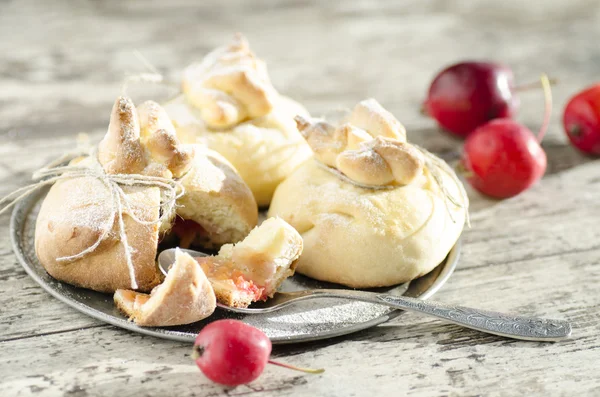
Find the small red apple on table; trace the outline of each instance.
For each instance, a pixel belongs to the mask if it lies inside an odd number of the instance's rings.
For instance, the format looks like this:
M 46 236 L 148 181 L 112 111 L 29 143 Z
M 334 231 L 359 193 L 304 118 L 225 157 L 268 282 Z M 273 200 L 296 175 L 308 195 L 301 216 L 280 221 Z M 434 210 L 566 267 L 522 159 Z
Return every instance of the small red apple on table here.
M 478 191 L 494 198 L 507 198 L 515 196 L 524 191 L 541 179 L 545 172 L 547 165 L 546 155 L 540 144 L 548 128 L 552 105 L 551 101 L 550 84 L 548 78 L 544 75 L 542 81 L 546 99 L 544 121 L 539 132 L 536 136 L 526 127 L 512 119 L 506 118 L 492 120 L 477 128 L 465 140 L 460 166 L 468 172 L 467 180 Z
M 490 62 L 476 62 L 468 61 L 449 66 L 439 73 L 432 82 L 423 106 L 424 111 L 436 120 L 441 127 L 455 135 L 466 138 L 459 166 L 466 176 L 467 181 L 479 192 L 495 198 L 508 198 L 519 194 L 537 182 L 544 175 L 547 165 L 546 155 L 540 144 L 547 130 L 552 106 L 551 102 L 550 81 L 544 74 L 542 80 L 546 101 L 544 121 L 539 133 L 535 135 L 527 128 L 513 119 L 519 104 L 516 91 L 531 87 L 531 85 L 515 87 L 513 73 L 506 65 Z
M 563 125 L 566 133 L 571 143 L 583 153 L 595 156 L 600 156 L 600 84 L 596 84 L 578 93 L 569 100 L 565 108 L 563 116 Z
M 259 329 L 237 320 L 218 320 L 204 327 L 197 336 L 193 349 L 192 357 L 205 376 L 214 382 L 227 386 L 235 386 L 249 383 L 259 377 L 268 363 L 307 373 L 316 374 L 324 372 L 324 369 L 312 369 L 300 368 L 270 360 L 272 345 L 270 339 Z

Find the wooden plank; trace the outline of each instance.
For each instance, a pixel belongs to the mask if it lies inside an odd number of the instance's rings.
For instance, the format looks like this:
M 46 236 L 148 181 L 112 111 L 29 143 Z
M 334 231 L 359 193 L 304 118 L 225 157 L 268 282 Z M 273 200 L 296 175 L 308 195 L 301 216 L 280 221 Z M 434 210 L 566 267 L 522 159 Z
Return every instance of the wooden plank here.
M 446 302 L 468 304 L 484 308 L 564 318 L 574 321 L 574 340 L 555 344 L 543 344 L 508 341 L 410 314 L 387 326 L 349 337 L 312 345 L 276 349 L 277 354 L 298 365 L 326 366 L 328 371 L 322 378 L 304 377 L 270 368 L 259 387 L 276 390 L 283 395 L 319 392 L 323 395 L 347 395 L 352 390 L 359 395 L 367 389 L 384 393 L 392 392 L 409 393 L 413 387 L 424 395 L 448 392 L 462 395 L 472 391 L 469 386 L 477 383 L 479 392 L 503 386 L 506 390 L 528 390 L 532 393 L 550 392 L 566 379 L 589 391 L 598 384 L 595 372 L 583 370 L 598 357 L 597 329 L 600 325 L 600 317 L 596 309 L 600 303 L 600 295 L 590 293 L 600 281 L 600 247 L 584 252 L 575 251 L 547 257 L 542 261 L 536 257 L 507 261 L 482 267 L 462 267 L 436 298 Z M 182 395 L 204 395 L 218 391 L 195 374 L 195 368 L 186 364 L 189 346 L 136 335 L 107 327 L 2 342 L 3 360 L 0 366 L 0 373 L 7 374 L 0 389 L 10 394 L 17 388 L 44 388 L 47 393 L 80 389 L 95 395 L 109 395 L 127 386 L 127 395 L 138 395 L 150 391 L 158 395 L 171 389 Z M 165 367 L 166 375 L 154 378 L 145 373 Z M 369 363 L 368 368 L 341 364 L 358 361 Z M 112 376 L 116 363 L 121 363 L 122 375 Z M 347 385 L 348 389 L 334 389 L 333 383 Z M 490 243 L 476 241 L 468 246 L 484 246 Z M 350 381 L 360 375 L 364 381 L 359 384 Z M 18 375 L 24 371 L 31 375 L 25 379 Z M 397 381 L 399 372 L 404 374 L 402 383 Z M 287 393 L 290 382 L 298 384 Z M 522 371 L 527 371 L 528 377 L 518 376 Z M 43 309 L 35 314 L 44 318 Z M 27 372 L 27 368 L 35 368 L 34 372 Z M 86 346 L 84 355 L 80 346 Z M 38 352 L 31 358 L 31 351 Z
M 587 292 L 600 282 L 600 273 L 596 263 L 573 254 L 547 260 L 543 267 L 533 265 L 537 260 L 494 267 L 485 272 L 475 269 L 465 269 L 455 275 L 451 283 L 437 298 L 448 302 L 477 304 L 481 307 L 567 318 L 574 322 L 574 339 L 556 344 L 517 342 L 462 329 L 414 314 L 408 314 L 387 325 L 354 335 L 330 341 L 275 349 L 278 359 L 298 365 L 327 368 L 324 375 L 309 376 L 270 367 L 253 387 L 282 395 L 362 395 L 367 392 L 384 394 L 454 395 L 483 394 L 490 390 L 505 391 L 507 396 L 521 393 L 550 394 L 558 388 L 572 385 L 591 394 L 598 385 L 596 373 L 589 367 L 597 362 L 600 349 L 596 334 L 600 323 L 600 315 L 594 310 L 600 303 L 600 296 Z M 188 357 L 191 346 L 138 335 L 109 327 L 61 333 L 1 343 L 0 373 L 5 374 L 0 390 L 5 395 L 13 395 L 15 391 L 42 388 L 45 394 L 82 390 L 91 395 L 113 395 L 119 391 L 127 395 L 218 395 L 219 389 L 200 376 Z M 231 395 L 261 393 L 244 387 L 231 391 Z M 558 283 L 556 278 L 565 267 L 576 269 Z M 524 290 L 529 301 L 523 302 Z

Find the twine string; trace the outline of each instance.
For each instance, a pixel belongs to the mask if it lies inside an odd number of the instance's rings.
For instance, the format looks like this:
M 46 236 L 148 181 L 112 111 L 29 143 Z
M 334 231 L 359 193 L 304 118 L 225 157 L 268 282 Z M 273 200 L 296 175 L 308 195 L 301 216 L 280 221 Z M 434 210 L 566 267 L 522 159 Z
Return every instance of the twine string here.
M 463 185 L 456 174 L 447 163 L 420 146 L 412 145 L 416 148 L 425 156 L 425 166 L 438 186 L 442 194 L 445 207 L 450 219 L 453 223 L 457 222 L 449 204 L 464 210 L 465 216 L 463 221 L 470 227 L 470 217 L 468 211 L 468 197 Z M 338 170 L 325 164 L 314 157 L 314 160 L 319 167 L 331 173 L 342 180 L 360 188 L 374 190 L 388 190 L 397 188 L 399 185 L 368 185 L 359 183 L 353 180 Z M 439 171 L 446 172 L 457 186 L 460 198 L 455 198 L 448 190 L 446 185 Z
M 124 97 L 130 84 L 145 83 L 156 84 L 174 88 L 179 88 L 179 83 L 166 80 L 157 68 L 146 58 L 138 50 L 134 50 L 133 54 L 144 66 L 149 71 L 127 75 L 124 79 L 121 88 L 121 93 Z
M 155 176 L 136 174 L 107 174 L 98 161 L 94 151 L 88 156 L 95 161 L 90 165 L 83 166 L 77 165 L 58 165 L 66 160 L 65 156 L 34 172 L 33 177 L 37 182 L 13 191 L 0 200 L 0 215 L 37 190 L 45 186 L 50 185 L 62 180 L 90 177 L 99 180 L 107 190 L 111 197 L 109 214 L 101 229 L 102 231 L 99 237 L 92 245 L 73 255 L 56 258 L 57 262 L 68 263 L 78 260 L 95 251 L 102 242 L 108 237 L 114 226 L 116 218 L 118 232 L 120 241 L 123 246 L 131 283 L 131 289 L 138 289 L 135 274 L 135 270 L 132 259 L 132 248 L 128 242 L 123 215 L 126 214 L 139 224 L 144 225 L 157 225 L 171 218 L 175 210 L 176 202 L 184 193 L 184 188 L 179 182 L 171 179 Z M 157 220 L 149 221 L 142 220 L 136 213 L 132 202 L 121 186 L 139 186 L 156 187 L 160 189 L 161 197 L 159 205 L 160 214 Z
M 470 218 L 468 208 L 468 196 L 462 183 L 456 174 L 447 163 L 425 149 L 417 145 L 412 145 L 424 154 L 426 166 L 444 196 L 444 203 L 449 216 L 453 223 L 457 223 L 450 209 L 449 202 L 456 207 L 464 210 L 465 215 L 463 220 L 470 228 Z M 458 199 L 449 192 L 445 183 L 440 173 L 440 170 L 448 174 L 457 187 L 460 198 Z

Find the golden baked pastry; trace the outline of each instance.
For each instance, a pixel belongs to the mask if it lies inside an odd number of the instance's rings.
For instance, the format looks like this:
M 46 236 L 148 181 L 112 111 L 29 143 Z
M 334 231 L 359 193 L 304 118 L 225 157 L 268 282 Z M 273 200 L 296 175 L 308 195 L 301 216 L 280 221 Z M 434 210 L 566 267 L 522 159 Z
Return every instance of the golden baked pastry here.
M 197 262 L 187 253 L 177 250 L 174 264 L 170 268 L 163 283 L 154 288 L 150 295 L 129 290 L 119 289 L 114 293 L 114 301 L 119 309 L 138 325 L 143 326 L 170 326 L 188 324 L 199 321 L 211 315 L 216 307 L 216 298 L 210 283 Z
M 119 96 L 114 105 L 107 133 L 92 155 L 74 160 L 59 180 L 52 186 L 41 207 L 36 226 L 35 247 L 40 262 L 52 277 L 67 283 L 103 292 L 113 292 L 118 289 L 130 288 L 148 292 L 161 281 L 161 276 L 155 262 L 158 240 L 168 234 L 174 222 L 180 234 L 185 235 L 191 224 L 199 236 L 189 239 L 215 246 L 240 241 L 257 223 L 257 208 L 251 192 L 231 166 L 217 155 L 194 145 L 182 145 L 174 133 L 174 129 L 163 109 L 154 102 L 146 102 L 137 110 L 130 99 Z M 176 198 L 177 186 L 187 188 L 187 193 Z M 184 219 L 189 227 L 181 226 L 175 219 Z
M 182 94 L 164 105 L 181 139 L 186 142 L 199 142 L 218 152 L 231 162 L 251 189 L 259 206 L 267 206 L 277 185 L 310 156 L 310 149 L 298 132 L 293 119 L 296 115 L 308 116 L 307 111 L 298 103 L 277 93 L 269 79 L 265 63 L 254 55 L 244 37 L 237 35 L 231 44 L 218 48 L 206 55 L 202 62 L 191 65 L 184 70 L 182 82 Z
M 346 119 L 336 126 L 321 120 L 300 117 L 296 118 L 300 130 L 314 151 L 314 158 L 306 162 L 277 187 L 267 216 L 278 216 L 291 224 L 301 235 L 304 241 L 304 251 L 296 271 L 313 278 L 358 288 L 389 286 L 408 281 L 428 273 L 444 259 L 461 234 L 467 214 L 468 200 L 462 185 L 450 167 L 437 157 L 406 142 L 406 133 L 401 124 L 374 100 L 366 100 L 357 105 Z
M 160 282 L 161 275 L 155 265 L 156 249 L 158 242 L 158 227 L 155 223 L 159 218 L 160 190 L 155 187 L 132 186 L 123 188 L 136 219 L 151 223 L 147 225 L 138 222 L 127 214 L 123 214 L 123 221 L 131 254 L 132 270 L 128 267 L 123 246 L 120 241 L 117 222 L 113 214 L 111 206 L 113 198 L 101 180 L 91 176 L 58 181 L 50 190 L 43 202 L 37 219 L 35 237 L 35 247 L 37 256 L 40 262 L 51 276 L 66 283 L 103 292 L 112 292 L 118 288 L 127 288 L 131 286 L 131 273 L 135 274 L 135 281 L 139 290 L 147 292 Z M 80 257 L 78 255 L 99 241 L 101 243 L 91 251 Z M 75 256 L 76 260 L 66 259 Z
M 246 307 L 252 302 L 266 299 L 273 296 L 283 281 L 294 273 L 297 261 L 303 251 L 303 244 L 302 239 L 296 230 L 280 218 L 269 218 L 259 226 L 252 230 L 244 240 L 236 244 L 224 245 L 216 256 L 196 258 L 209 278 L 219 302 L 232 307 Z
M 250 190 L 230 163 L 223 157 L 216 152 L 199 145 L 194 145 L 196 152 L 192 168 L 179 180 L 185 190 L 185 194 L 177 200 L 177 216 L 172 231 L 180 237 L 179 247 L 199 246 L 206 248 L 217 248 L 224 244 L 241 241 L 257 223 L 258 215 L 257 205 Z

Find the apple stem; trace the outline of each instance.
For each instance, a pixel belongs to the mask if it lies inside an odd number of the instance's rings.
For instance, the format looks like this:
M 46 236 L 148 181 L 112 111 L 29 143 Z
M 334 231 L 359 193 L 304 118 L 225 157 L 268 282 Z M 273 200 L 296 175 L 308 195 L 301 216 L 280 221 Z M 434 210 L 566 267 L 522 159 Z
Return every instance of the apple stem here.
M 462 176 L 467 179 L 468 179 L 474 176 L 474 172 L 466 167 L 464 163 L 460 161 L 454 165 L 454 170 L 457 174 Z
M 548 128 L 552 111 L 552 98 L 551 85 L 547 75 L 543 73 L 540 78 L 542 87 L 544 92 L 545 105 L 544 110 L 544 119 L 541 127 L 537 137 L 538 142 L 541 143 Z
M 532 89 L 538 88 L 540 86 L 540 82 L 531 82 L 514 87 L 514 91 L 517 92 L 526 91 Z M 553 78 L 548 78 L 548 81 L 550 85 L 554 85 L 558 84 L 559 79 Z
M 203 355 L 205 350 L 203 346 L 199 345 L 195 346 L 194 346 L 192 351 L 191 358 L 195 360 L 199 358 Z
M 312 374 L 319 374 L 324 372 L 326 370 L 322 369 L 314 369 L 297 367 L 289 364 L 277 362 L 269 359 L 268 363 L 282 367 L 290 369 L 307 373 Z
M 574 124 L 570 126 L 568 130 L 568 135 L 573 136 L 571 137 L 579 138 L 582 134 L 582 128 L 581 126 L 577 124 Z
M 426 102 L 423 102 L 420 107 L 420 114 L 426 117 L 428 117 L 430 116 L 427 110 L 427 106 Z

